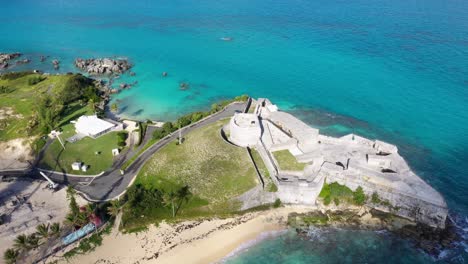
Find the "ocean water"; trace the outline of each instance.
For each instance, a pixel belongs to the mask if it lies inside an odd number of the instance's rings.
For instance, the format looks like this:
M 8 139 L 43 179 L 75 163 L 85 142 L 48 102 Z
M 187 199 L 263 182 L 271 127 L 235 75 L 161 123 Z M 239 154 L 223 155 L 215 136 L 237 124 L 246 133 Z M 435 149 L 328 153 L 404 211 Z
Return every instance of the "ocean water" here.
M 11 70 L 38 69 L 53 72 L 50 61 L 55 57 L 61 61 L 60 72 L 76 71 L 72 62 L 77 57 L 123 56 L 129 58 L 134 65 L 135 77 L 124 75 L 115 83 L 139 81 L 136 86 L 113 97 L 119 106 L 121 116 L 137 119 L 172 120 L 187 112 L 206 109 L 215 101 L 245 93 L 255 97 L 268 97 L 283 109 L 291 112 L 330 135 L 341 135 L 352 132 L 394 143 L 416 172 L 444 195 L 463 235 L 467 236 L 468 196 L 468 83 L 468 2 L 460 0 L 360 0 L 354 1 L 332 0 L 279 0 L 176 0 L 170 1 L 14 0 L 0 0 L 2 19 L 0 26 L 0 52 L 20 51 L 33 60 L 31 64 L 16 67 Z M 312 241 L 288 235 L 288 241 L 303 241 L 289 245 L 301 260 L 346 261 L 346 256 L 358 252 L 371 262 L 432 262 L 404 241 L 373 233 L 355 231 L 351 238 L 346 231 L 337 230 L 323 237 L 326 241 L 336 246 L 335 250 L 324 251 Z M 257 257 L 272 263 L 282 263 L 291 250 L 283 250 L 284 234 L 262 242 L 232 259 L 234 263 L 251 263 Z M 468 259 L 465 247 L 461 246 L 445 254 L 441 261 L 461 263 Z M 189 83 L 189 89 L 183 91 L 178 87 L 181 82 Z M 276 248 L 270 258 L 263 253 L 270 247 Z M 39 63 L 39 55 L 51 56 L 47 62 Z M 231 37 L 232 41 L 222 41 L 222 37 Z M 168 77 L 162 78 L 161 72 L 168 72 Z M 368 250 L 369 245 L 375 246 L 377 250 Z

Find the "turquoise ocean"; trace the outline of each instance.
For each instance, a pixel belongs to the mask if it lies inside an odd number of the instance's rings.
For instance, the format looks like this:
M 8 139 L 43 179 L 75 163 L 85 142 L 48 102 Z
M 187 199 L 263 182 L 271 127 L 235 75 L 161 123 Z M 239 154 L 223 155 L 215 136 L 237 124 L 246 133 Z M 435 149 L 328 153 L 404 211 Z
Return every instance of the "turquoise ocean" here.
M 381 139 L 395 144 L 414 170 L 445 197 L 450 207 L 450 217 L 454 219 L 464 240 L 455 248 L 444 252 L 437 258 L 427 256 L 408 242 L 384 232 L 341 230 L 312 230 L 309 238 L 300 238 L 292 232 L 273 233 L 247 247 L 243 247 L 223 260 L 228 263 L 420 263 L 440 262 L 468 263 L 467 242 L 468 226 L 468 2 L 461 0 L 358 0 L 354 1 L 334 0 L 157 0 L 153 1 L 103 0 L 0 0 L 0 52 L 21 52 L 33 62 L 10 70 L 38 69 L 53 73 L 51 59 L 61 60 L 60 72 L 76 71 L 72 63 L 75 58 L 114 56 L 127 57 L 134 65 L 135 76 L 123 75 L 115 83 L 138 81 L 137 85 L 114 96 L 112 100 L 118 103 L 121 116 L 137 119 L 172 120 L 185 113 L 208 109 L 212 102 L 246 93 L 254 97 L 268 97 L 282 109 L 295 114 L 310 125 L 320 128 L 323 133 L 337 136 L 352 132 L 368 137 Z M 189 89 L 181 90 L 178 85 L 182 82 L 189 83 Z M 51 56 L 45 63 L 39 62 L 39 55 Z M 163 78 L 162 72 L 167 72 L 169 77 Z

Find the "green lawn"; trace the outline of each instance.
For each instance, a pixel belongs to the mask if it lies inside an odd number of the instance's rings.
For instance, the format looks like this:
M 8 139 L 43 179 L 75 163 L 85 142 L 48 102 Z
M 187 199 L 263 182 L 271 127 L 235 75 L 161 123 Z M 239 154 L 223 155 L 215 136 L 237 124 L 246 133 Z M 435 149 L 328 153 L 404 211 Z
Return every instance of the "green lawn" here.
M 111 132 L 95 139 L 87 137 L 73 143 L 66 142 L 67 138 L 74 135 L 75 133 L 73 124 L 68 124 L 62 127 L 63 131 L 61 137 L 65 142 L 65 151 L 62 147 L 58 140 L 55 140 L 44 153 L 44 155 L 39 164 L 41 168 L 57 171 L 63 171 L 74 174 L 89 175 L 97 174 L 110 168 L 113 162 L 112 149 L 117 148 L 117 132 Z M 76 161 L 80 161 L 90 166 L 87 172 L 77 171 L 72 171 L 71 164 Z M 101 152 L 97 156 L 95 152 Z
M 308 164 L 304 163 L 301 163 L 297 162 L 296 158 L 288 151 L 290 150 L 279 150 L 281 151 L 277 151 L 273 152 L 273 155 L 278 163 L 279 167 L 282 170 L 297 171 L 303 171 L 305 167 Z
M 12 110 L 12 112 L 5 118 L 0 119 L 0 141 L 7 141 L 13 139 L 31 136 L 36 134 L 36 131 L 31 131 L 27 129 L 28 122 L 31 118 L 35 109 L 36 101 L 39 96 L 46 93 L 52 95 L 59 93 L 64 88 L 67 81 L 71 78 L 70 75 L 55 75 L 49 76 L 44 80 L 34 85 L 28 85 L 28 79 L 41 76 L 37 74 L 31 74 L 12 80 L 8 80 L 0 79 L 0 86 L 8 87 L 10 91 L 5 93 L 0 93 L 0 110 Z
M 137 178 L 136 183 L 141 183 L 147 188 L 157 188 L 165 191 L 172 190 L 183 185 L 188 185 L 194 195 L 207 202 L 210 210 L 216 211 L 219 206 L 225 207 L 226 202 L 252 188 L 258 183 L 255 170 L 247 154 L 245 149 L 233 146 L 223 141 L 218 130 L 228 121 L 224 120 L 199 129 L 186 135 L 183 145 L 178 145 L 174 142 L 167 145 L 153 156 L 142 169 Z
M 217 216 L 219 217 L 228 216 L 238 212 L 240 207 L 240 202 L 232 199 L 253 188 L 258 182 L 254 167 L 245 149 L 236 147 L 224 141 L 220 135 L 220 128 L 229 121 L 223 120 L 196 130 L 186 135 L 184 143 L 181 145 L 171 142 L 151 157 L 140 172 L 131 188 L 141 185 L 149 192 L 156 189 L 164 193 L 175 191 L 183 186 L 188 185 L 192 194 L 193 194 L 187 202 L 183 202 L 174 219 L 170 206 L 161 206 L 151 203 L 143 208 L 125 206 L 123 211 L 122 228 L 128 232 L 140 230 L 149 224 L 156 224 L 163 220 L 170 221 L 179 221 L 196 218 Z M 140 193 L 141 204 L 156 197 L 148 197 Z

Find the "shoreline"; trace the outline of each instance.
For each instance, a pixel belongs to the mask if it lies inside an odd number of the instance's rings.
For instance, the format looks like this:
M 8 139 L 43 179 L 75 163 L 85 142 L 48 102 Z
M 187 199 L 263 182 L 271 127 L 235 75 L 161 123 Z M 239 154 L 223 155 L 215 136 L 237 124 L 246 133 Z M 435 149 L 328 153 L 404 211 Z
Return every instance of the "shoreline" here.
M 172 225 L 162 223 L 158 227 L 152 226 L 145 231 L 134 234 L 123 234 L 114 230 L 110 234 L 105 236 L 102 245 L 97 247 L 95 251 L 82 255 L 78 255 L 68 260 L 62 257 L 64 252 L 58 252 L 55 257 L 50 257 L 46 262 L 57 261 L 61 263 L 170 263 L 216 263 L 220 262 L 269 237 L 268 232 L 280 232 L 287 228 L 288 214 L 294 212 L 307 212 L 315 209 L 313 207 L 289 206 L 265 211 L 249 213 L 231 218 L 221 219 L 211 219 L 196 221 L 187 221 Z

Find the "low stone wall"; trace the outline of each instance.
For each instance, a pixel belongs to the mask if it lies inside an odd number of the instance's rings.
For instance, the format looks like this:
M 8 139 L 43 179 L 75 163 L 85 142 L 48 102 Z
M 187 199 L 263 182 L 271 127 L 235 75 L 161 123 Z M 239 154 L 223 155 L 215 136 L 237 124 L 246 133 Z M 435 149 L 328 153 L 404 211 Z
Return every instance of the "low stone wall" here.
M 306 186 L 301 186 L 296 183 L 290 184 L 281 182 L 278 187 L 277 197 L 284 203 L 289 204 L 298 204 L 311 205 L 315 205 L 316 200 L 321 190 L 321 184 L 314 187 L 310 186 L 304 187 Z

